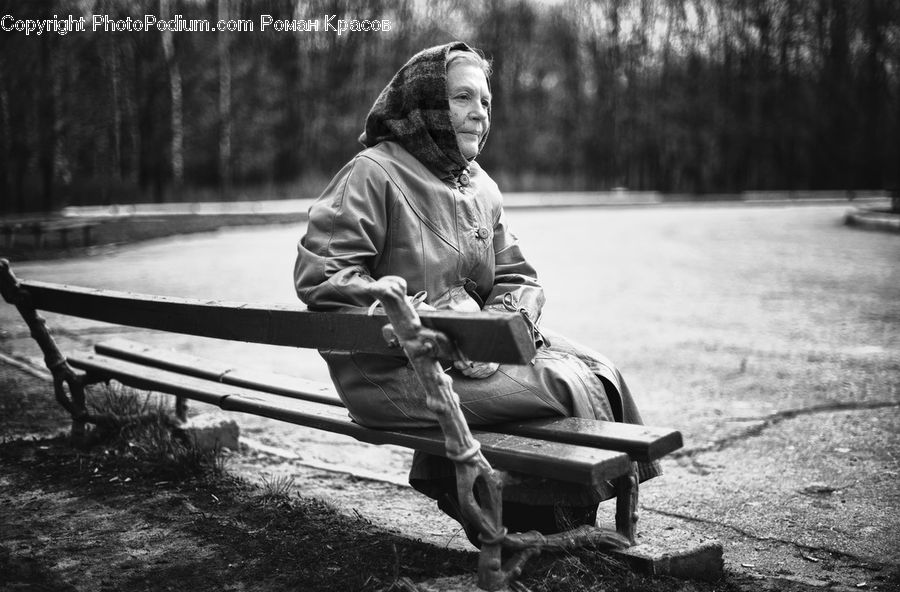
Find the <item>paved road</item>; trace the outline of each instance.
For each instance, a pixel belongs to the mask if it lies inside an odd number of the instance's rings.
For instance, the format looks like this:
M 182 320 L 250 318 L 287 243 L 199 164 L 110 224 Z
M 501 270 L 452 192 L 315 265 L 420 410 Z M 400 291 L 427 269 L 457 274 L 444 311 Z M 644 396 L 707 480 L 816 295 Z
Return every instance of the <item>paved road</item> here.
M 602 351 L 619 363 L 642 405 L 647 422 L 682 429 L 687 449 L 664 465 L 666 476 L 646 486 L 642 493 L 646 530 L 687 521 L 726 541 L 726 558 L 731 568 L 820 585 L 830 581 L 853 586 L 873 575 L 872 565 L 883 564 L 900 574 L 900 294 L 900 236 L 851 229 L 840 224 L 846 205 L 784 207 L 658 207 L 638 209 L 578 209 L 512 211 L 510 219 L 549 292 L 544 323 Z M 233 230 L 151 242 L 69 261 L 36 262 L 14 266 L 19 277 L 159 294 L 239 301 L 295 302 L 290 278 L 295 243 L 303 228 L 284 226 Z M 283 425 L 247 419 L 244 435 L 312 464 L 336 465 L 402 482 L 408 453 L 387 448 L 372 448 Z M 126 335 L 211 357 L 244 357 L 249 365 L 327 380 L 327 372 L 316 354 L 130 331 Z M 40 359 L 10 306 L 0 307 L 0 352 Z M 91 322 L 50 319 L 51 326 L 63 329 L 62 341 L 90 342 L 113 330 Z

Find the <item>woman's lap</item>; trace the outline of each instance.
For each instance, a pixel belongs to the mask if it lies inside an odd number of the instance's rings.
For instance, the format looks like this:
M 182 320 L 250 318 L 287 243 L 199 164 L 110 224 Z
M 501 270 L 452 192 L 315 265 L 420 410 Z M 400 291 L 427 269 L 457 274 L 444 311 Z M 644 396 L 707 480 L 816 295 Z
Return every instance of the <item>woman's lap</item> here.
M 482 425 L 537 417 L 569 416 L 613 420 L 615 415 L 607 397 L 607 387 L 615 385 L 611 381 L 606 383 L 575 353 L 575 347 L 560 340 L 564 347 L 540 347 L 531 363 L 523 365 L 501 365 L 496 373 L 484 379 L 469 379 L 456 370 L 449 371 L 465 417 L 471 425 Z M 399 361 L 355 354 L 333 356 L 329 360 L 338 389 L 351 414 L 357 422 L 372 427 L 417 427 L 436 423 L 436 417 L 425 405 L 425 393 L 412 367 Z M 613 392 L 613 401 L 618 402 L 618 393 Z
M 466 419 L 471 426 L 542 417 L 569 416 L 640 423 L 640 416 L 622 376 L 611 362 L 601 355 L 554 333 L 544 332 L 552 345 L 538 349 L 533 363 L 522 365 L 502 365 L 494 375 L 484 379 L 471 379 L 452 369 L 449 373 Z M 333 356 L 329 361 L 338 388 L 352 416 L 361 424 L 379 428 L 419 427 L 437 424 L 436 416 L 425 406 L 425 394 L 411 366 L 401 360 L 353 354 Z M 409 478 L 417 490 L 436 498 L 454 479 L 455 472 L 452 464 L 444 458 L 416 453 Z M 578 505 L 613 495 L 607 486 L 593 490 L 548 483 L 521 494 L 511 490 L 504 496 L 532 503 L 543 503 L 534 491 L 549 499 L 568 500 Z M 657 464 L 640 463 L 639 470 L 641 481 L 659 473 Z
M 460 397 L 461 406 L 470 424 L 487 424 L 518 419 L 552 416 L 572 416 L 596 419 L 612 419 L 612 413 L 603 383 L 575 356 L 549 348 L 540 348 L 531 363 L 524 365 L 501 365 L 497 372 L 487 379 L 469 379 L 458 373 L 451 373 L 454 383 L 454 389 Z

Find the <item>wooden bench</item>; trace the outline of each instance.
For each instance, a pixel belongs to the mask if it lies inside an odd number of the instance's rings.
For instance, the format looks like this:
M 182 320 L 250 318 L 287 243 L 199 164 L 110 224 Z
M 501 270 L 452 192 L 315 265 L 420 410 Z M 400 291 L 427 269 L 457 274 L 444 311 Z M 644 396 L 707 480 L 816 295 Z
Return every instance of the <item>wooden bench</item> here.
M 549 418 L 468 429 L 451 386 L 437 359 L 462 359 L 527 364 L 536 353 L 528 328 L 519 314 L 469 314 L 441 311 L 415 313 L 403 298 L 393 298 L 390 290 L 406 292 L 403 283 L 377 282 L 385 312 L 311 312 L 298 307 L 216 302 L 136 294 L 45 283 L 17 281 L 6 260 L 0 259 L 0 289 L 6 301 L 16 306 L 40 346 L 53 377 L 55 397 L 73 416 L 73 437 L 82 437 L 86 424 L 105 421 L 86 411 L 84 385 L 111 380 L 136 388 L 176 395 L 176 413 L 184 419 L 186 398 L 232 410 L 351 436 L 366 443 L 399 445 L 455 460 L 462 512 L 477 528 L 482 542 L 477 585 L 486 590 L 498 590 L 519 574 L 526 559 L 541 551 L 565 549 L 589 543 L 615 548 L 634 543 L 638 491 L 635 461 L 653 461 L 683 446 L 681 434 L 674 430 L 574 418 Z M 332 385 L 247 369 L 231 363 L 204 359 L 121 339 L 96 344 L 93 350 L 62 356 L 38 310 L 134 327 L 206 337 L 290 347 L 341 349 L 398 355 L 400 346 L 417 370 L 429 406 L 436 414 L 441 426 L 429 429 L 379 430 L 366 428 L 350 420 Z M 544 536 L 537 533 L 506 533 L 500 520 L 502 484 L 515 473 L 593 486 L 611 480 L 617 487 L 616 530 L 582 526 L 563 534 Z M 501 551 L 513 556 L 502 565 Z M 471 494 L 477 487 L 480 502 Z

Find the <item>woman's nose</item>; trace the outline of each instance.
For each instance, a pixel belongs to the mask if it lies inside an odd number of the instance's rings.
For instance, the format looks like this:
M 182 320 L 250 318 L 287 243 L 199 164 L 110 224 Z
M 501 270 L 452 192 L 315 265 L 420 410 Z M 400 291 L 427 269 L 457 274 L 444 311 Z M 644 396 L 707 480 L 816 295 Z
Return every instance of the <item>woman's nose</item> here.
M 477 103 L 470 113 L 470 117 L 477 120 L 482 120 L 487 119 L 488 114 L 486 109 L 483 104 Z

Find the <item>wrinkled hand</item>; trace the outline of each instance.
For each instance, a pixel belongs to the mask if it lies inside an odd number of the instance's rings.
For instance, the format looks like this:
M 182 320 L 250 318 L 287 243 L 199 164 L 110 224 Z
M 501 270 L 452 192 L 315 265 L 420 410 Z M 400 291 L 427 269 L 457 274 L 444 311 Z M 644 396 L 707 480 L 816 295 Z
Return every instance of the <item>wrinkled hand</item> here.
M 479 379 L 487 378 L 495 373 L 499 367 L 499 363 L 485 362 L 481 362 L 455 361 L 453 366 L 457 369 L 464 375 L 470 378 Z
M 407 285 L 405 280 L 398 276 L 385 276 L 368 285 L 368 291 L 376 298 L 382 301 L 389 299 L 395 302 L 402 302 L 406 297 L 406 291 Z

